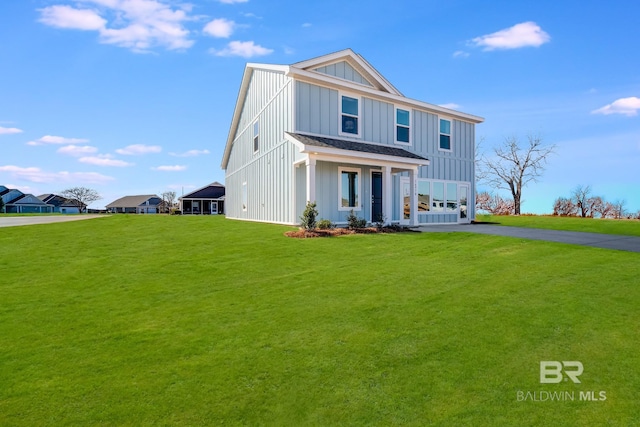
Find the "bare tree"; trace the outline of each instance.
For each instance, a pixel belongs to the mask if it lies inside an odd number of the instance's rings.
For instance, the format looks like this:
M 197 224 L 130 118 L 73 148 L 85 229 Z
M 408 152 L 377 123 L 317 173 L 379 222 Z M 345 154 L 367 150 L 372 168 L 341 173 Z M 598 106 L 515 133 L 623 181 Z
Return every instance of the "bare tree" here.
M 565 197 L 560 197 L 555 200 L 553 208 L 553 215 L 558 216 L 575 216 L 577 212 L 577 208 L 572 199 L 564 198 Z
M 84 187 L 74 187 L 65 190 L 60 193 L 60 196 L 65 198 L 71 203 L 78 208 L 79 212 L 84 212 L 88 206 L 90 204 L 102 198 L 97 191 Z
M 613 218 L 617 219 L 621 219 L 625 217 L 626 209 L 625 210 L 626 200 L 621 200 L 619 199 L 612 203 L 612 212 Z
M 577 212 L 580 213 L 580 217 L 594 216 L 591 212 L 591 207 L 589 202 L 591 193 L 591 188 L 592 187 L 588 186 L 579 185 L 572 190 L 572 200 L 576 207 Z
M 494 148 L 495 158 L 482 158 L 481 167 L 486 174 L 486 181 L 494 187 L 509 190 L 513 198 L 514 206 L 514 212 L 517 216 L 521 213 L 522 189 L 531 181 L 536 181 L 542 175 L 547 159 L 555 150 L 555 145 L 543 146 L 542 137 L 535 135 L 528 135 L 528 145 L 523 146 L 517 137 L 506 138 L 501 146 Z
M 476 195 L 476 206 L 478 210 L 486 211 L 495 215 L 509 215 L 513 214 L 514 208 L 514 204 L 512 200 L 508 199 L 504 199 L 498 195 L 493 195 L 487 192 L 481 192 Z
M 176 192 L 174 191 L 167 191 L 162 193 L 162 199 L 164 203 L 165 207 L 170 214 L 171 210 L 174 206 L 176 198 Z

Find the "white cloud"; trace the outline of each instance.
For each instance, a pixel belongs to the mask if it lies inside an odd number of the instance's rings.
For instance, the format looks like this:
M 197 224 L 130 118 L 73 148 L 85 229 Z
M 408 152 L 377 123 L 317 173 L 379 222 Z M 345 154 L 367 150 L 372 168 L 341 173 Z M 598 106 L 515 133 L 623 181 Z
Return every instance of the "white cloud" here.
M 483 47 L 485 51 L 489 51 L 499 49 L 513 49 L 532 46 L 537 47 L 550 41 L 551 37 L 534 22 L 529 21 L 517 24 L 509 28 L 498 31 L 494 33 L 477 37 L 469 42 L 476 47 Z
M 23 179 L 31 182 L 44 183 L 72 183 L 103 184 L 113 180 L 115 178 L 93 172 L 69 172 L 65 171 L 57 172 L 52 172 L 44 171 L 36 167 L 22 167 L 11 165 L 0 166 L 0 172 L 9 172 L 14 178 Z
M 24 132 L 20 129 L 16 128 L 8 128 L 0 126 L 0 135 L 5 134 L 15 134 Z
M 38 10 L 42 13 L 39 21 L 47 25 L 60 28 L 84 30 L 99 30 L 104 29 L 107 21 L 94 11 L 89 9 L 77 9 L 64 5 L 54 5 Z
M 187 169 L 187 166 L 181 165 L 163 165 L 165 166 L 160 166 L 153 168 L 152 169 L 152 170 L 163 171 L 173 172 L 182 171 Z
M 58 153 L 76 157 L 79 156 L 83 156 L 89 154 L 95 153 L 99 150 L 95 147 L 86 145 L 87 146 L 68 145 L 63 147 L 62 147 L 57 150 Z
M 460 105 L 453 103 L 448 103 L 444 104 L 440 104 L 439 106 L 445 108 L 455 110 L 460 108 Z
M 214 49 L 209 50 L 211 53 L 217 56 L 240 56 L 246 58 L 250 58 L 256 56 L 262 56 L 267 55 L 273 52 L 273 50 L 257 45 L 252 41 L 241 42 L 239 41 L 231 41 L 225 49 L 219 51 Z
M 301 25 L 304 28 L 308 28 L 312 26 L 312 24 L 308 22 L 306 22 Z
M 176 153 L 172 152 L 168 154 L 177 157 L 194 157 L 196 156 L 210 154 L 210 151 L 205 149 L 206 150 L 197 150 L 193 149 L 195 150 L 189 150 L 183 153 Z
M 225 4 L 229 4 L 244 3 L 248 2 L 248 0 L 217 0 L 221 3 Z
M 100 166 L 123 167 L 133 166 L 135 164 L 124 161 L 115 159 L 110 155 L 99 155 L 97 156 L 88 156 L 79 158 L 78 161 L 82 163 L 95 165 Z
M 89 142 L 89 140 L 81 138 L 69 138 L 49 135 L 45 135 L 39 139 L 27 142 L 27 145 L 35 146 L 49 144 L 77 144 Z
M 81 3 L 90 3 L 98 9 L 78 9 L 68 6 L 58 5 L 40 9 L 41 16 L 40 21 L 44 24 L 60 28 L 87 30 L 94 30 L 98 32 L 102 43 L 128 48 L 135 52 L 148 52 L 153 48 L 157 46 L 163 47 L 169 50 L 186 49 L 192 46 L 194 41 L 189 39 L 190 32 L 182 25 L 187 21 L 196 19 L 188 16 L 187 12 L 191 10 L 191 5 L 183 4 L 174 9 L 169 5 L 159 0 L 77 0 Z M 111 18 L 110 22 L 105 18 Z
M 458 50 L 459 51 L 455 51 L 452 56 L 455 58 L 466 58 L 470 56 L 470 54 L 469 53 L 464 51 Z
M 640 98 L 636 97 L 629 97 L 625 98 L 621 98 L 617 100 L 612 103 L 598 109 L 592 111 L 592 114 L 602 114 L 606 115 L 613 114 L 622 114 L 628 116 L 635 116 L 638 114 L 638 110 L 640 110 Z
M 115 150 L 117 154 L 126 155 L 141 155 L 151 153 L 158 153 L 162 151 L 162 148 L 159 146 L 149 146 L 142 144 L 133 144 L 135 145 L 130 145 L 124 148 Z
M 230 21 L 223 18 L 219 19 L 215 19 L 207 24 L 203 29 L 204 33 L 218 38 L 227 38 L 231 36 L 236 25 L 234 21 Z

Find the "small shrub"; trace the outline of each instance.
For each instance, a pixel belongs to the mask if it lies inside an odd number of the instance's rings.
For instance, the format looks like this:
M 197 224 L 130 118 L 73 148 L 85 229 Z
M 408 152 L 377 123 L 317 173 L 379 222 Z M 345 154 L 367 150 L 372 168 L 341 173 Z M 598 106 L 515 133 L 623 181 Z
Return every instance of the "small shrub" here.
M 355 229 L 362 228 L 366 227 L 367 223 L 366 219 L 362 218 L 358 218 L 354 213 L 353 209 L 352 209 L 349 214 L 347 218 L 348 226 L 351 229 Z
M 325 219 L 321 219 L 321 220 L 317 222 L 317 228 L 322 230 L 331 229 L 332 229 L 336 226 L 329 220 Z
M 306 207 L 300 218 L 301 222 L 301 226 L 306 230 L 313 230 L 316 228 L 317 222 L 316 220 L 318 213 L 315 202 L 307 202 Z
M 374 222 L 375 226 L 378 230 L 381 230 L 386 222 L 386 216 L 382 213 L 378 215 Z

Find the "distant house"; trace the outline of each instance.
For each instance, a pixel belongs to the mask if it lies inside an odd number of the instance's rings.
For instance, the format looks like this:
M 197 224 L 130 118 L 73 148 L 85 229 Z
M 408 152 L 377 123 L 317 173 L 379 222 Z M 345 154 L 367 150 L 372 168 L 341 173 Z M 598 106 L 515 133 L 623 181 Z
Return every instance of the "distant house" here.
M 192 192 L 180 198 L 180 209 L 183 214 L 223 214 L 224 212 L 225 186 L 217 182 L 215 182 Z
M 106 206 L 107 212 L 114 213 L 131 213 L 150 214 L 154 214 L 159 212 L 163 203 L 162 199 L 156 195 L 136 195 L 134 196 L 126 196 L 116 200 Z
M 222 161 L 225 177 L 226 196 L 225 211 L 227 218 L 288 224 L 297 224 L 307 202 L 315 202 L 320 217 L 338 224 L 346 224 L 351 211 L 370 222 L 380 220 L 413 226 L 440 223 L 467 223 L 475 218 L 474 196 L 475 192 L 475 126 L 484 120 L 480 117 L 406 97 L 361 56 L 349 49 L 288 65 L 248 63 L 245 67 Z M 407 61 L 404 68 L 415 78 L 416 84 L 424 84 L 421 73 Z M 449 83 L 434 82 L 428 84 L 456 84 L 453 80 Z
M 10 189 L 4 186 L 0 186 L 0 196 L 4 203 L 4 213 L 50 213 L 54 212 L 54 206 L 44 202 L 32 194 L 26 194 L 16 189 Z
M 85 204 L 81 204 L 76 201 L 70 200 L 58 195 L 52 194 L 44 194 L 37 197 L 45 203 L 54 205 L 54 212 L 66 214 L 77 214 L 81 213 L 81 209 L 79 209 L 79 205 L 83 206 L 82 207 L 82 211 L 87 208 Z

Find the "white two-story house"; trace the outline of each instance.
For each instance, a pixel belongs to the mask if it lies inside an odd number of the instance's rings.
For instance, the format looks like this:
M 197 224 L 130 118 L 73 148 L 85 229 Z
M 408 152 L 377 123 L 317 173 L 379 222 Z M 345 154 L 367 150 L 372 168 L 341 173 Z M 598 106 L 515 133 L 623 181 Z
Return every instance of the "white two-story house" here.
M 320 218 L 344 225 L 351 209 L 357 216 L 373 222 L 382 218 L 385 222 L 412 225 L 439 223 L 466 223 L 474 218 L 474 175 L 475 125 L 482 122 L 483 118 L 405 97 L 364 59 L 349 49 L 290 65 L 246 64 L 222 161 L 225 172 L 227 218 L 297 225 L 308 201 L 316 202 Z

